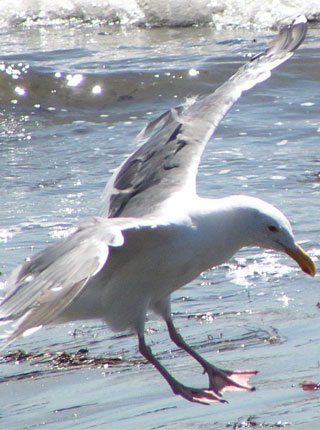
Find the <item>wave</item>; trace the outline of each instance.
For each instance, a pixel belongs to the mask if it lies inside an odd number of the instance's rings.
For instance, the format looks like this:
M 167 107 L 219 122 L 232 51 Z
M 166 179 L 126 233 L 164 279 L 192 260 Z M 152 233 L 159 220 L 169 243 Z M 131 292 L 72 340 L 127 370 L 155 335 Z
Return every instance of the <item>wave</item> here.
M 271 27 L 284 18 L 299 13 L 305 14 L 309 20 L 318 22 L 320 18 L 320 0 L 274 0 L 268 5 L 260 0 L 124 0 L 65 0 L 0 0 L 0 24 L 2 29 L 17 26 L 80 25 L 104 24 L 115 25 L 131 25 L 157 27 L 170 26 L 212 25 L 218 28 L 231 26 L 236 27 L 245 27 L 266 28 Z

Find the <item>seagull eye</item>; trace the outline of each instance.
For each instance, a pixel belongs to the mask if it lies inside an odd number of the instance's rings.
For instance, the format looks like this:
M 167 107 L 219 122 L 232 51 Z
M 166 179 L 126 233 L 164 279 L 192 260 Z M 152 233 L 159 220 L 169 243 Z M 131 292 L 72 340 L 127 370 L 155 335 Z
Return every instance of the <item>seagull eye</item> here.
M 269 231 L 274 233 L 279 231 L 279 230 L 276 226 L 272 225 L 268 226 Z

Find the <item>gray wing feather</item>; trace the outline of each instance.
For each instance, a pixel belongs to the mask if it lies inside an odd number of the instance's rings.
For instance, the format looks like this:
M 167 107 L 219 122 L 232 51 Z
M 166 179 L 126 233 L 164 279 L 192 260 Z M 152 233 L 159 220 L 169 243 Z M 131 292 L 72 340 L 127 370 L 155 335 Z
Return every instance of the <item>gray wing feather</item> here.
M 49 323 L 67 307 L 84 289 L 88 280 L 100 271 L 104 266 L 108 258 L 110 247 L 121 246 L 124 241 L 122 230 L 132 225 L 119 220 L 107 220 L 96 217 L 89 221 L 78 226 L 75 232 L 61 241 L 49 246 L 42 251 L 34 255 L 31 259 L 15 269 L 7 282 L 7 295 L 0 307 L 0 321 L 15 321 L 15 331 L 6 339 L 8 343 L 28 330 Z
M 107 184 L 103 198 L 104 202 L 101 215 L 110 217 L 127 216 L 143 217 L 155 212 L 159 209 L 164 201 L 174 193 L 183 191 L 187 189 L 191 192 L 195 192 L 197 171 L 200 158 L 205 146 L 222 118 L 237 99 L 241 96 L 242 92 L 269 78 L 272 70 L 291 57 L 295 49 L 301 44 L 305 37 L 307 29 L 306 19 L 301 14 L 290 24 L 283 27 L 264 53 L 258 55 L 242 67 L 224 84 L 213 93 L 205 97 L 194 99 L 165 113 L 148 124 L 136 138 L 136 143 L 141 147 L 125 161 Z

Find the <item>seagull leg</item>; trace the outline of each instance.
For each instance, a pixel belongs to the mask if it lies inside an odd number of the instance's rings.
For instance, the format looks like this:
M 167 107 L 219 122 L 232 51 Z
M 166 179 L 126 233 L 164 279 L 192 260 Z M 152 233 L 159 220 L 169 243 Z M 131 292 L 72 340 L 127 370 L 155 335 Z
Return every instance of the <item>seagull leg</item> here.
M 210 389 L 202 389 L 185 386 L 175 379 L 165 368 L 153 354 L 151 349 L 145 342 L 144 335 L 138 335 L 139 343 L 139 351 L 160 373 L 168 383 L 174 393 L 181 396 L 189 401 L 198 403 L 208 405 L 214 402 L 218 402 L 225 403 L 226 401 L 222 399 L 220 395 L 216 392 Z
M 215 366 L 210 363 L 188 345 L 177 331 L 173 323 L 171 316 L 167 315 L 165 319 L 168 329 L 170 337 L 175 344 L 180 348 L 184 350 L 194 358 L 203 367 L 204 371 L 209 376 L 210 388 L 212 390 L 220 397 L 224 391 L 253 391 L 256 389 L 250 386 L 248 382 L 251 377 L 257 373 L 257 371 L 249 370 L 240 371 L 236 370 L 235 371 L 222 369 Z

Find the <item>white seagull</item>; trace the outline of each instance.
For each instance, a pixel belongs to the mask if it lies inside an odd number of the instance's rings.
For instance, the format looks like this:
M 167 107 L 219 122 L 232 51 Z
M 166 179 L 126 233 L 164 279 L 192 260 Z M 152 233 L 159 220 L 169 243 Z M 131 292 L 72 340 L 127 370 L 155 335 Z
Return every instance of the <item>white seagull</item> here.
M 103 209 L 100 215 L 78 225 L 69 236 L 36 254 L 14 270 L 6 284 L 6 296 L 0 307 L 0 321 L 13 323 L 13 330 L 7 335 L 5 346 L 21 335 L 26 335 L 47 324 L 77 320 L 102 318 L 113 331 L 134 330 L 138 337 L 139 351 L 160 373 L 168 383 L 174 393 L 190 401 L 207 404 L 217 401 L 224 402 L 222 392 L 234 390 L 254 390 L 247 382 L 256 371 L 234 371 L 220 369 L 211 364 L 189 346 L 178 333 L 172 321 L 170 305 L 170 294 L 196 278 L 200 273 L 225 262 L 243 247 L 257 246 L 286 253 L 297 262 L 303 271 L 312 276 L 317 272 L 313 261 L 296 242 L 289 221 L 278 209 L 260 199 L 239 195 L 215 199 L 201 198 L 196 193 L 196 175 L 202 152 L 223 116 L 244 91 L 269 78 L 271 70 L 290 58 L 295 49 L 303 42 L 307 29 L 305 16 L 298 15 L 289 25 L 284 26 L 265 52 L 255 57 L 240 69 L 226 82 L 210 95 L 193 99 L 168 111 L 148 124 L 136 138 L 137 149 L 120 167 L 106 186 Z M 184 385 L 174 378 L 153 354 L 144 337 L 145 318 L 148 310 L 153 310 L 165 320 L 172 341 L 198 361 L 208 376 L 209 383 L 207 388 L 195 388 Z

